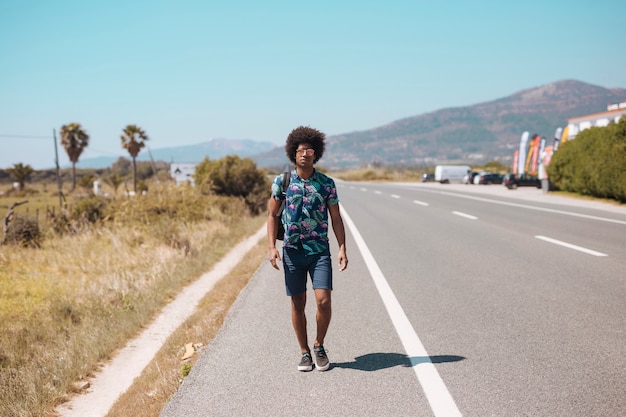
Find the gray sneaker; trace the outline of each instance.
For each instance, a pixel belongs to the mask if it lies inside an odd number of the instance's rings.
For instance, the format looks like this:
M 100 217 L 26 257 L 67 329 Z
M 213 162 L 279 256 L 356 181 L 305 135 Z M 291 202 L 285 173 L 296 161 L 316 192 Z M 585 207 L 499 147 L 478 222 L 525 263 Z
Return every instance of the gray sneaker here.
M 325 371 L 329 369 L 330 363 L 326 352 L 323 346 L 314 347 L 314 355 L 315 359 L 316 367 L 319 371 Z
M 299 371 L 311 371 L 313 367 L 313 362 L 310 354 L 308 353 L 303 353 L 298 368 Z

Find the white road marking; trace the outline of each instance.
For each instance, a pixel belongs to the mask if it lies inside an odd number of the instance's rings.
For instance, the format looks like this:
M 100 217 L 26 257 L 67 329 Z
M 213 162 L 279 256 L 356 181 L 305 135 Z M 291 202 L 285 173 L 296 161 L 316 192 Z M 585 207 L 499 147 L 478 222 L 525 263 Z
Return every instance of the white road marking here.
M 477 220 L 478 218 L 478 217 L 464 213 L 457 211 L 453 211 L 452 213 L 458 216 L 466 218 L 473 220 Z
M 609 256 L 606 254 L 589 249 L 561 241 L 544 236 L 536 235 L 535 238 L 551 243 L 569 248 L 575 250 L 595 256 L 602 257 Z
M 428 203 L 416 200 L 412 201 L 416 204 L 424 206 L 429 206 L 429 204 Z
M 626 225 L 626 221 L 590 215 L 583 214 L 561 210 L 535 206 L 524 204 L 501 201 L 487 198 L 466 195 L 452 192 L 429 191 L 445 195 L 464 198 L 479 201 L 508 206 L 551 213 L 560 214 L 576 217 L 607 222 Z
M 361 191 L 367 191 L 367 188 L 361 187 L 363 188 L 360 188 Z
M 342 215 L 352 234 L 363 257 L 374 282 L 407 354 L 411 361 L 414 371 L 423 390 L 428 400 L 435 417 L 458 417 L 462 416 L 446 386 L 437 371 L 428 354 L 384 276 L 377 263 L 355 225 L 343 206 L 341 206 Z
M 375 193 L 376 194 L 380 195 L 381 193 L 382 195 L 382 192 L 378 190 L 376 190 Z
M 392 194 L 391 197 L 397 199 L 401 198 L 400 197 L 400 196 L 396 194 Z

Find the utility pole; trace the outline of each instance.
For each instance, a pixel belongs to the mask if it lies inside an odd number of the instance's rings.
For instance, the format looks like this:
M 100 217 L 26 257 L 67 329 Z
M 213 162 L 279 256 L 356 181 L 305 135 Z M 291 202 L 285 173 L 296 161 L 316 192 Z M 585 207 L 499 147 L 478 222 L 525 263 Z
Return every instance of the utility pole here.
M 55 156 L 56 170 L 57 176 L 58 190 L 59 200 L 60 214 L 62 210 L 63 209 L 62 202 L 62 184 L 61 180 L 59 163 L 58 152 L 57 142 L 56 135 L 56 131 L 57 130 L 53 129 L 53 137 L 55 152 Z
M 155 162 L 149 147 L 147 147 L 151 163 L 151 165 L 154 177 L 155 177 L 157 184 L 161 183 L 160 182 L 158 178 L 156 166 Z

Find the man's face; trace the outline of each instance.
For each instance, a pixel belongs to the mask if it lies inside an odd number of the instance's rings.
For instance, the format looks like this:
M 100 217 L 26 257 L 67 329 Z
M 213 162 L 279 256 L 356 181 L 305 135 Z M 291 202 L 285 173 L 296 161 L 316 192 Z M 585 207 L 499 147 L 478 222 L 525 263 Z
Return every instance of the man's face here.
M 306 143 L 304 143 L 299 145 L 297 149 L 295 158 L 297 166 L 308 167 L 312 166 L 315 158 L 315 152 L 311 145 Z

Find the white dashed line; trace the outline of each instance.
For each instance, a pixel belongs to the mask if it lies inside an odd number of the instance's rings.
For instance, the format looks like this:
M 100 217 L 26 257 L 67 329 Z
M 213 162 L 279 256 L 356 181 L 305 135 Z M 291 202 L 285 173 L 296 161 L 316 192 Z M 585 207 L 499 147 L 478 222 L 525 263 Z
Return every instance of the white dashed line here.
M 478 218 L 478 217 L 464 213 L 456 211 L 453 211 L 452 213 L 458 216 L 466 218 L 473 220 L 477 220 Z
M 397 199 L 401 198 L 400 197 L 399 195 L 393 194 L 392 193 L 391 197 Z
M 589 249 L 558 240 L 543 236 L 537 235 L 535 238 L 551 243 L 565 247 L 595 256 L 604 257 L 609 256 L 606 254 Z
M 423 206 L 429 206 L 429 204 L 428 203 L 416 200 L 412 201 L 416 204 Z
M 495 200 L 492 199 L 449 192 L 442 191 L 442 192 L 437 191 L 438 194 L 446 195 L 468 199 L 513 207 L 517 207 L 532 210 L 565 215 L 582 218 L 626 225 L 626 221 L 615 219 L 584 214 L 542 207 L 510 202 Z

